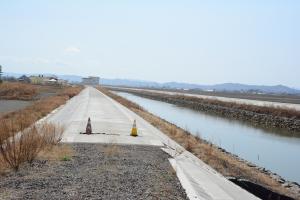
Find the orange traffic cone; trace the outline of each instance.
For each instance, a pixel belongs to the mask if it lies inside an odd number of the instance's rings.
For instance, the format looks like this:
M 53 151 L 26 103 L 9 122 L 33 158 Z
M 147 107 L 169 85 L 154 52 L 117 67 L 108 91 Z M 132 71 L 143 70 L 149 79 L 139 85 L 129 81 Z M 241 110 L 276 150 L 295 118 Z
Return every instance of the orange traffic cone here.
M 135 137 L 139 135 L 137 133 L 136 120 L 134 120 L 132 129 L 131 130 L 131 136 Z
M 92 130 L 91 121 L 89 117 L 88 120 L 86 128 L 86 133 L 84 134 L 92 134 Z

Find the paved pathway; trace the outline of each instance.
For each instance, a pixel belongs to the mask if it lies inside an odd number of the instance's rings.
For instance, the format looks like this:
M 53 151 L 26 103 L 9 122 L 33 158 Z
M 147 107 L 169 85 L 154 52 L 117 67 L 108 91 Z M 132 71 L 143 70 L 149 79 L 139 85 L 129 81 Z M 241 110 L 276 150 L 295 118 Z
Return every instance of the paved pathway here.
M 228 200 L 237 199 L 257 199 L 256 197 L 232 183 L 193 155 L 185 150 L 175 142 L 137 115 L 92 87 L 87 87 L 78 95 L 70 100 L 66 105 L 61 107 L 48 116 L 46 120 L 64 125 L 66 129 L 63 136 L 63 142 L 74 143 L 82 142 L 87 143 L 113 143 L 128 144 L 153 145 L 163 149 L 172 156 L 171 163 L 175 169 L 178 177 L 186 191 L 190 199 Z M 93 132 L 106 134 L 83 135 L 78 133 L 84 132 L 88 117 L 91 117 Z M 132 124 L 136 118 L 139 135 L 138 137 L 131 137 L 130 132 Z

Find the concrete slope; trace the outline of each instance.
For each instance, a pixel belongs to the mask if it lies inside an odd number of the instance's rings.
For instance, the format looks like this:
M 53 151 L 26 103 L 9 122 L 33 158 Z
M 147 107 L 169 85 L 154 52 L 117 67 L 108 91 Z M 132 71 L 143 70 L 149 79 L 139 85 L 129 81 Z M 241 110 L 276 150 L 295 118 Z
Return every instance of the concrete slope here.
M 150 145 L 155 145 L 164 150 L 172 156 L 170 161 L 177 173 L 178 177 L 186 191 L 190 199 L 199 199 L 224 200 L 241 199 L 245 200 L 249 199 L 257 199 L 256 197 L 237 186 L 215 171 L 192 154 L 186 151 L 179 145 L 143 119 L 125 107 L 93 88 L 87 87 L 78 95 L 70 100 L 66 105 L 61 107 L 48 116 L 45 120 L 63 125 L 66 127 L 63 137 L 63 142 L 112 143 Z M 78 133 L 84 132 L 88 117 L 91 117 L 93 132 L 106 134 L 83 135 Z M 137 137 L 130 137 L 130 131 L 134 120 L 136 118 L 139 136 Z

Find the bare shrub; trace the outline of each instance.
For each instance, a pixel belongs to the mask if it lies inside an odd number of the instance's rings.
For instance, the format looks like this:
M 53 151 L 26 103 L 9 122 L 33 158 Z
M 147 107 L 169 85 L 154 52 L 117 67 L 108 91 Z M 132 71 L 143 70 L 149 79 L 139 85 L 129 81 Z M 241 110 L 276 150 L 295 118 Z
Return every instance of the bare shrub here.
M 12 168 L 16 171 L 19 169 L 20 164 L 24 161 L 24 157 L 22 157 L 22 144 L 17 140 L 16 135 L 16 134 L 9 132 L 4 133 L 6 134 L 1 134 L 0 139 L 0 150 L 1 158 L 5 163 L 7 165 Z M 5 128 L 8 130 L 13 126 L 12 123 L 7 123 L 6 125 L 5 123 Z
M 3 160 L 7 166 L 17 171 L 22 163 L 26 161 L 30 163 L 35 159 L 40 151 L 45 148 L 50 147 L 57 144 L 61 139 L 62 134 L 64 129 L 61 127 L 53 124 L 45 123 L 37 125 L 33 125 L 28 128 L 23 127 L 23 128 L 18 127 L 21 131 L 17 133 L 14 132 L 16 126 L 22 126 L 22 121 L 7 120 L 5 123 L 1 124 L 0 145 L 0 152 L 1 160 Z
M 64 127 L 61 126 L 48 123 L 45 123 L 40 126 L 42 127 L 39 127 L 42 137 L 42 141 L 44 146 L 47 147 L 51 147 L 58 144 L 61 141 L 63 132 L 64 132 Z
M 27 161 L 32 162 L 40 151 L 46 148 L 51 148 L 60 142 L 62 134 L 64 130 L 63 127 L 57 125 L 46 123 L 37 125 L 33 125 L 37 120 L 45 116 L 50 112 L 67 101 L 71 97 L 77 94 L 81 91 L 82 87 L 65 87 L 65 92 L 58 95 L 45 98 L 34 102 L 33 105 L 27 107 L 19 111 L 9 113 L 1 116 L 0 119 L 0 159 L 1 163 L 0 168 L 2 169 L 4 165 L 14 169 L 14 170 L 18 170 L 21 163 Z M 4 92 L 10 90 L 2 88 L 16 88 L 18 90 L 27 87 L 40 87 L 38 86 L 33 86 L 29 84 L 17 84 L 19 85 L 1 86 L 0 96 L 3 94 L 11 94 L 8 92 Z
M 43 147 L 42 137 L 41 133 L 39 133 L 37 128 L 35 125 L 23 131 L 21 134 L 19 141 L 18 140 L 20 147 L 21 150 L 20 155 L 22 157 L 24 157 L 24 160 L 30 163 L 34 162 L 33 161 L 36 157 Z
M 60 142 L 62 138 L 62 136 L 64 129 L 62 126 L 55 125 L 50 123 L 45 123 L 38 125 L 34 125 L 29 128 L 24 130 L 21 135 L 20 140 L 22 153 L 26 161 L 30 163 L 36 158 L 40 151 L 47 148 L 48 150 L 52 148 Z
M 25 117 L 27 116 L 21 115 L 13 119 L 11 119 L 1 120 L 0 129 L 0 152 L 2 160 L 10 167 L 17 171 L 19 167 L 20 164 L 26 160 L 25 157 L 26 157 L 25 153 L 27 153 L 26 144 L 27 146 L 27 139 L 29 142 L 31 138 L 29 138 L 31 130 L 30 129 L 32 128 L 26 130 L 26 132 L 23 137 L 22 131 L 24 131 L 28 124 L 29 119 Z M 16 132 L 20 132 L 17 135 Z M 33 148 L 30 146 L 29 144 L 29 148 Z
M 2 124 L 9 120 L 13 120 L 15 121 L 17 125 L 13 130 L 15 133 L 18 132 L 31 125 L 39 119 L 47 115 L 47 114 L 66 102 L 70 97 L 69 95 L 65 94 L 58 94 L 60 95 L 48 97 L 34 102 L 31 106 L 29 106 L 24 109 L 14 112 L 9 113 L 1 116 L 0 119 L 0 133 L 1 135 Z M 71 92 L 73 92 L 71 96 L 73 95 L 75 91 L 79 93 L 82 88 L 80 87 L 74 87 Z M 21 122 L 23 126 L 18 126 L 20 125 Z

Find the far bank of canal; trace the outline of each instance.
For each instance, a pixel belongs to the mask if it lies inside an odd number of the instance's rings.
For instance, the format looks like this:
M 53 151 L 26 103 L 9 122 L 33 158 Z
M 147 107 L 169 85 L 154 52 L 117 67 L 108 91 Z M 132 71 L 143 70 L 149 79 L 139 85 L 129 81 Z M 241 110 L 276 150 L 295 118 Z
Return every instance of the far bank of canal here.
M 140 97 L 124 92 L 116 92 L 117 94 L 130 100 L 140 105 L 150 112 L 168 121 L 177 125 L 182 128 L 188 129 L 192 134 L 200 134 L 201 137 L 221 147 L 234 154 L 259 166 L 264 167 L 280 175 L 288 180 L 300 183 L 300 175 L 299 171 L 300 167 L 300 161 L 299 157 L 300 153 L 300 137 L 289 137 L 287 133 L 279 134 L 268 130 L 264 130 L 235 120 L 229 120 L 225 118 L 210 115 L 187 108 L 180 107 L 175 105 L 163 102 Z

